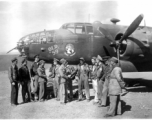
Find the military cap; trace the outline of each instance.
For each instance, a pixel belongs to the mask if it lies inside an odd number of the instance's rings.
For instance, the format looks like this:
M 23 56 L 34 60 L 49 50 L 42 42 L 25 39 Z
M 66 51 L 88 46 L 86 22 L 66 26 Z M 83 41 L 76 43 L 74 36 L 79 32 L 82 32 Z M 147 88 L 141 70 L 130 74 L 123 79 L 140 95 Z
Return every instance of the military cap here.
M 38 54 L 33 57 L 35 58 L 39 58 L 39 54 Z
M 26 61 L 28 60 L 24 59 L 21 61 L 22 64 Z
M 101 60 L 99 61 L 103 61 L 103 59 L 102 58 L 99 54 L 96 59 Z
M 118 59 L 115 57 L 113 57 L 109 60 L 115 63 L 118 63 Z
M 92 59 L 96 60 L 96 57 L 92 57 Z
M 63 64 L 67 62 L 63 57 L 60 61 L 61 64 Z
M 45 61 L 44 60 L 40 60 L 39 65 L 40 63 L 40 65 L 45 63 Z
M 17 61 L 17 58 L 16 57 L 11 60 L 13 62 Z
M 80 58 L 78 59 L 84 61 L 85 61 L 83 57 L 82 57 Z
M 59 62 L 59 60 L 55 58 L 54 59 L 53 61 Z

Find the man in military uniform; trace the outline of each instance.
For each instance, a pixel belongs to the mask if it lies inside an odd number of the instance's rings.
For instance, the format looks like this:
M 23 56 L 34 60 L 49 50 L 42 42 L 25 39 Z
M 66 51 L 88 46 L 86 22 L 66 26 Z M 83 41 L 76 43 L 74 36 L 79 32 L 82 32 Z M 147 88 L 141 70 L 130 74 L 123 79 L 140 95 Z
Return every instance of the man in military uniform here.
M 80 64 L 78 66 L 78 78 L 79 76 L 78 85 L 79 96 L 78 101 L 81 101 L 82 99 L 82 88 L 84 85 L 85 90 L 86 98 L 88 102 L 90 101 L 90 97 L 89 86 L 88 77 L 89 79 L 89 68 L 88 64 L 86 64 L 84 59 L 82 56 L 80 59 Z
M 39 101 L 42 102 L 45 100 L 46 100 L 46 95 L 47 91 L 46 93 L 47 88 L 46 90 L 47 85 L 46 87 L 47 79 L 47 77 L 45 71 L 44 64 L 45 66 L 45 61 L 41 60 L 39 63 L 39 67 L 38 67 L 37 71 L 39 78 L 38 76 L 39 90 Z
M 67 82 L 67 86 L 69 93 L 69 101 L 72 101 L 73 99 L 73 84 L 72 86 L 73 81 L 75 78 L 77 71 L 74 67 L 75 66 L 68 66 L 67 69 L 67 75 L 71 75 L 70 76 Z
M 30 81 L 30 77 L 29 70 L 27 66 L 27 61 L 28 60 L 24 59 L 22 60 L 22 64 L 19 70 L 20 80 L 20 82 L 22 86 L 22 95 L 23 103 L 27 102 L 26 99 L 26 93 L 28 97 L 27 101 L 28 100 L 29 103 L 31 100 L 31 92 Z
M 13 58 L 12 60 L 12 64 L 9 68 L 8 75 L 10 80 L 11 86 L 11 105 L 14 106 L 18 105 L 18 87 L 19 77 L 17 64 L 18 62 L 17 58 Z
M 106 65 L 108 66 L 105 67 L 104 74 L 101 78 L 100 81 L 104 81 L 103 86 L 102 93 L 101 94 L 101 98 L 99 104 L 98 108 L 99 107 L 105 107 L 107 103 L 108 93 L 108 88 L 109 80 L 109 76 L 112 70 L 112 67 L 110 63 L 110 59 L 109 58 L 106 62 Z
M 54 86 L 53 84 L 54 93 L 56 100 L 59 101 L 60 99 L 59 95 L 60 97 L 60 82 L 59 69 L 60 65 L 59 64 L 59 60 L 55 58 L 54 59 L 54 78 L 55 76 L 54 81 Z
M 59 68 L 60 83 L 60 103 L 65 105 L 67 101 L 67 80 L 68 80 L 70 76 L 67 76 L 66 73 L 67 72 L 66 69 L 67 61 L 65 59 L 61 59 L 60 61 L 61 65 Z
M 91 61 L 92 63 L 92 69 L 90 71 L 90 77 L 92 81 L 92 84 L 94 92 L 94 103 L 93 101 L 94 104 L 98 103 L 98 98 L 97 85 L 97 68 L 96 57 L 92 57 Z
M 34 82 L 34 89 L 33 94 L 34 92 L 34 98 L 36 102 L 38 99 L 38 75 L 37 71 L 39 64 L 39 55 L 37 55 L 34 57 L 35 59 L 32 65 L 31 66 L 30 70 L 32 79 Z
M 98 92 L 97 90 L 99 102 L 101 102 L 102 93 L 103 87 L 103 83 L 105 82 L 101 79 L 104 73 L 105 67 L 104 63 L 102 62 L 104 62 L 101 56 L 99 54 L 96 59 L 97 65 L 97 74 L 96 72 L 97 76 L 97 88 Z
M 121 68 L 117 66 L 118 60 L 117 58 L 113 57 L 111 59 L 111 64 L 113 69 L 112 70 L 110 74 L 109 81 L 108 89 L 109 93 L 110 101 L 110 108 L 108 110 L 106 115 L 104 116 L 107 117 L 111 117 L 116 115 L 117 114 L 121 114 L 121 104 L 120 95 L 122 91 L 123 88 L 125 88 L 125 84 L 123 80 L 122 73 L 122 72 Z

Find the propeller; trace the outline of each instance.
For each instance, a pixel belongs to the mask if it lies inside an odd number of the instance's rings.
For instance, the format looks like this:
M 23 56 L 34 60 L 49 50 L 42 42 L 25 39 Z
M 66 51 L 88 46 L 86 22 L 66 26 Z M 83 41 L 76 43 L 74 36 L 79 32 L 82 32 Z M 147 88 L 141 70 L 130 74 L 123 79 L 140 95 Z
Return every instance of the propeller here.
M 114 39 L 109 32 L 104 29 L 105 28 L 100 27 L 99 26 L 97 30 L 100 32 L 100 33 L 105 35 L 105 37 L 106 37 L 110 40 L 115 44 L 116 44 L 115 40 Z
M 123 40 L 128 38 L 137 28 L 141 22 L 144 16 L 142 15 L 144 14 L 140 14 L 130 25 L 127 29 L 124 34 L 121 38 L 118 43 L 114 42 L 113 41 L 112 46 L 116 48 L 118 63 L 120 67 L 120 45 L 122 44 Z
M 7 52 L 8 53 L 15 49 L 17 49 L 17 47 L 16 47 L 12 49 Z

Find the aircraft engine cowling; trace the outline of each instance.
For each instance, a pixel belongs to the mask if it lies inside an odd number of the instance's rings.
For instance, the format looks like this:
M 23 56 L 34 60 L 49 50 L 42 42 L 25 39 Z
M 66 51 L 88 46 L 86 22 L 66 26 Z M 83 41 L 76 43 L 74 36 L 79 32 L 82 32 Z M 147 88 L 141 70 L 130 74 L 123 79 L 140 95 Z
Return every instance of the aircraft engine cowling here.
M 136 37 L 131 36 L 131 37 L 126 38 L 128 39 L 123 40 L 121 44 L 120 45 L 120 52 L 119 50 L 120 54 L 120 57 L 126 59 L 128 59 L 132 57 L 138 56 L 142 54 L 143 54 L 143 49 L 142 51 L 141 47 L 138 47 L 140 46 L 135 43 L 137 42 L 134 42 L 135 38 Z M 118 43 L 121 38 L 123 35 L 123 33 L 118 33 L 115 38 L 116 43 Z

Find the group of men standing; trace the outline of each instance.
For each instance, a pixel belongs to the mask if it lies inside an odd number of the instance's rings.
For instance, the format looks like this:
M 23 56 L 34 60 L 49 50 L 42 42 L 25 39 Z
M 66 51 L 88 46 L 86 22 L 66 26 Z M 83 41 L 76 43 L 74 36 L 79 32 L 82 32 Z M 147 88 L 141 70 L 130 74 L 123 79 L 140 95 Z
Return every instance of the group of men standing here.
M 79 58 L 80 62 L 77 66 L 69 66 L 67 61 L 64 59 L 59 60 L 55 58 L 54 59 L 49 71 L 50 73 L 48 77 L 46 75 L 44 66 L 46 61 L 40 60 L 38 55 L 36 55 L 35 60 L 30 68 L 31 69 L 28 69 L 27 64 L 27 60 L 25 59 L 22 60 L 22 64 L 20 68 L 18 70 L 17 63 L 18 62 L 16 58 L 12 59 L 12 64 L 9 68 L 9 77 L 11 84 L 11 103 L 12 105 L 16 105 L 19 103 L 17 102 L 18 96 L 18 87 L 19 87 L 18 83 L 22 84 L 22 94 L 23 102 L 37 101 L 38 100 L 41 102 L 47 99 L 47 86 L 46 88 L 48 79 L 53 81 L 53 87 L 54 95 L 57 101 L 60 101 L 61 104 L 65 104 L 69 101 L 73 101 L 73 86 L 72 82 L 77 76 L 78 80 L 78 97 L 77 102 L 84 100 L 83 87 L 85 90 L 85 96 L 87 101 L 89 102 L 90 101 L 90 97 L 89 78 L 92 82 L 92 84 L 94 91 L 94 104 L 99 104 L 99 107 L 105 107 L 107 104 L 108 96 L 109 98 L 110 106 L 107 113 L 104 117 L 108 117 L 113 116 L 117 114 L 121 114 L 121 105 L 120 96 L 121 90 L 125 88 L 125 84 L 123 80 L 121 68 L 118 66 L 118 62 L 117 58 L 113 57 L 105 61 L 99 55 L 96 57 L 92 57 L 91 62 L 92 60 L 92 65 L 90 66 L 86 63 L 84 58 L 83 57 Z M 69 92 L 69 97 L 68 94 L 68 90 Z M 119 110 L 118 112 L 116 111 Z

